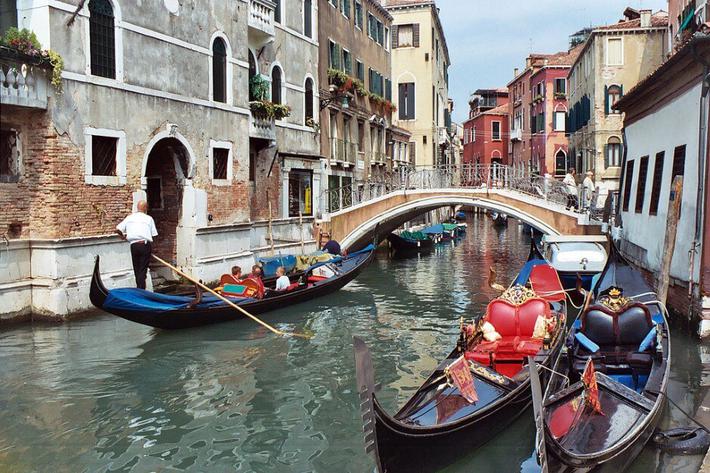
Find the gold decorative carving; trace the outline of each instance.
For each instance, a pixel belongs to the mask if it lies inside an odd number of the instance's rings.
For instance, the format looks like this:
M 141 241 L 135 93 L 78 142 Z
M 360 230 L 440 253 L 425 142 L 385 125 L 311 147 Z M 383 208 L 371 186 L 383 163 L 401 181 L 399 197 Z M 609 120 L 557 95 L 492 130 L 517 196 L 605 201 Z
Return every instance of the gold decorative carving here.
M 607 294 L 599 298 L 597 302 L 601 305 L 606 307 L 612 311 L 617 312 L 621 310 L 629 304 L 631 300 L 623 296 L 623 292 L 620 288 L 612 287 Z
M 530 299 L 537 297 L 536 293 L 531 289 L 528 288 L 521 285 L 514 285 L 506 290 L 498 299 L 508 302 L 513 305 L 518 306 Z

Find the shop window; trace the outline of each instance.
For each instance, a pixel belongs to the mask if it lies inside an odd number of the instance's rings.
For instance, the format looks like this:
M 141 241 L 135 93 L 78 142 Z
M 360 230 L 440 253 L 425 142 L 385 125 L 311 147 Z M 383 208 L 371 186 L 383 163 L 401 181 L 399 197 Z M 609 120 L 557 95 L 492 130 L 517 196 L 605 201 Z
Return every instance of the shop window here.
M 298 217 L 299 215 L 308 216 L 313 215 L 312 200 L 312 172 L 304 170 L 292 170 L 289 173 L 289 198 L 288 205 L 290 217 Z
M 623 211 L 629 211 L 629 202 L 631 195 L 631 190 L 632 182 L 634 167 L 634 160 L 629 160 L 626 165 L 626 171 L 624 179 L 623 204 Z
M 109 0 L 89 0 L 89 30 L 90 52 L 90 66 L 91 74 L 94 75 L 113 79 L 117 76 L 115 70 L 116 64 L 114 14 L 112 6 Z
M 661 186 L 663 177 L 664 160 L 665 152 L 662 151 L 656 154 L 654 165 L 654 172 L 653 176 L 651 197 L 649 213 L 651 215 L 657 215 L 660 197 Z
M 645 198 L 649 156 L 645 156 L 640 159 L 639 166 L 639 173 L 638 177 L 636 193 L 635 210 L 636 213 L 642 213 Z
M 20 163 L 19 136 L 15 130 L 4 129 L 0 131 L 0 183 L 18 182 L 20 174 Z

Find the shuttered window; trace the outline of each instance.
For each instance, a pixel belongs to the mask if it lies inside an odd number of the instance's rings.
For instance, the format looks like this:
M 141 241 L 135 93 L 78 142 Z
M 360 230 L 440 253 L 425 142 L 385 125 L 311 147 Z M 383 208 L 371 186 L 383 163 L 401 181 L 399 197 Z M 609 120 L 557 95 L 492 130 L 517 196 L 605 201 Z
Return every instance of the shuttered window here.
M 629 160 L 626 165 L 626 171 L 624 179 L 623 205 L 623 211 L 628 211 L 629 207 L 629 202 L 631 194 L 631 188 L 633 175 L 634 165 L 634 160 Z
M 618 66 L 623 65 L 623 45 L 622 38 L 618 37 L 619 38 L 607 38 L 606 65 L 611 66 Z
M 357 63 L 357 78 L 364 83 L 365 78 L 364 67 L 364 63 L 358 60 Z
M 652 189 L 649 213 L 651 215 L 657 215 L 662 181 L 663 177 L 664 159 L 665 152 L 662 151 L 658 153 L 657 152 L 654 163 L 654 171 L 652 185 Z
M 362 30 L 363 28 L 363 8 L 361 3 L 356 1 L 355 6 L 355 22 L 356 26 Z
M 645 198 L 646 184 L 647 180 L 648 166 L 649 156 L 645 156 L 640 159 L 639 168 L 639 172 L 636 192 L 635 211 L 637 213 L 642 213 Z
M 411 120 L 415 118 L 415 83 L 401 83 L 398 85 L 399 105 L 398 103 L 399 119 L 402 120 Z

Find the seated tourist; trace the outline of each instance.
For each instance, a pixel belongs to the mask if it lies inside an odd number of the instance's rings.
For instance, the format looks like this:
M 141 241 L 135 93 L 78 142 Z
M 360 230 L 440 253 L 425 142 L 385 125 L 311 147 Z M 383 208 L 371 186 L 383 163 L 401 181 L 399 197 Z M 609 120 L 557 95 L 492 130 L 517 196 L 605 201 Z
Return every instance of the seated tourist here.
M 280 265 L 276 271 L 277 279 L 275 289 L 277 291 L 284 291 L 288 289 L 291 283 L 289 277 L 285 275 L 286 271 L 284 267 Z
M 258 283 L 259 289 L 257 297 L 262 298 L 264 294 L 265 290 L 262 278 L 263 276 L 263 270 L 259 264 L 252 265 L 252 271 L 249 275 L 248 278 Z
M 242 280 L 242 269 L 238 266 L 232 266 L 230 274 L 223 274 L 220 279 L 220 285 L 223 286 L 229 284 L 240 284 Z

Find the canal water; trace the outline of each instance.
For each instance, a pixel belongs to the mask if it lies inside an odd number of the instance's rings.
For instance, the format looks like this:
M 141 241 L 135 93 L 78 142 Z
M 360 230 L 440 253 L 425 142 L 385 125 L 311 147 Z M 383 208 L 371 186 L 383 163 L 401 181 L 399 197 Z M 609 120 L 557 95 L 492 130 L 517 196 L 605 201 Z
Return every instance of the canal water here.
M 373 461 L 365 454 L 354 377 L 352 335 L 362 337 L 372 349 L 377 379 L 382 382 L 381 401 L 391 412 L 400 406 L 455 344 L 459 318 L 479 314 L 495 293 L 485 284 L 489 266 L 496 268 L 501 282 L 509 281 L 527 256 L 529 239 L 513 221 L 507 229 L 494 228 L 485 216 L 472 217 L 466 238 L 457 244 L 441 245 L 431 255 L 394 260 L 384 252 L 357 280 L 333 296 L 266 314 L 265 320 L 285 330 L 307 330 L 316 334 L 312 340 L 278 338 L 246 320 L 193 330 L 170 332 L 158 331 L 106 315 L 60 325 L 23 326 L 0 331 L 0 472 L 9 472 L 317 472 L 373 472 Z M 448 473 L 536 472 L 532 456 L 534 435 L 530 412 L 525 414 L 506 432 L 444 471 Z M 699 394 L 700 362 L 696 340 L 676 329 L 673 336 L 673 364 L 669 395 L 687 411 L 694 412 Z M 696 472 L 701 457 L 668 457 L 647 446 L 631 472 Z M 678 411 L 669 408 L 665 422 L 675 425 L 686 423 Z

